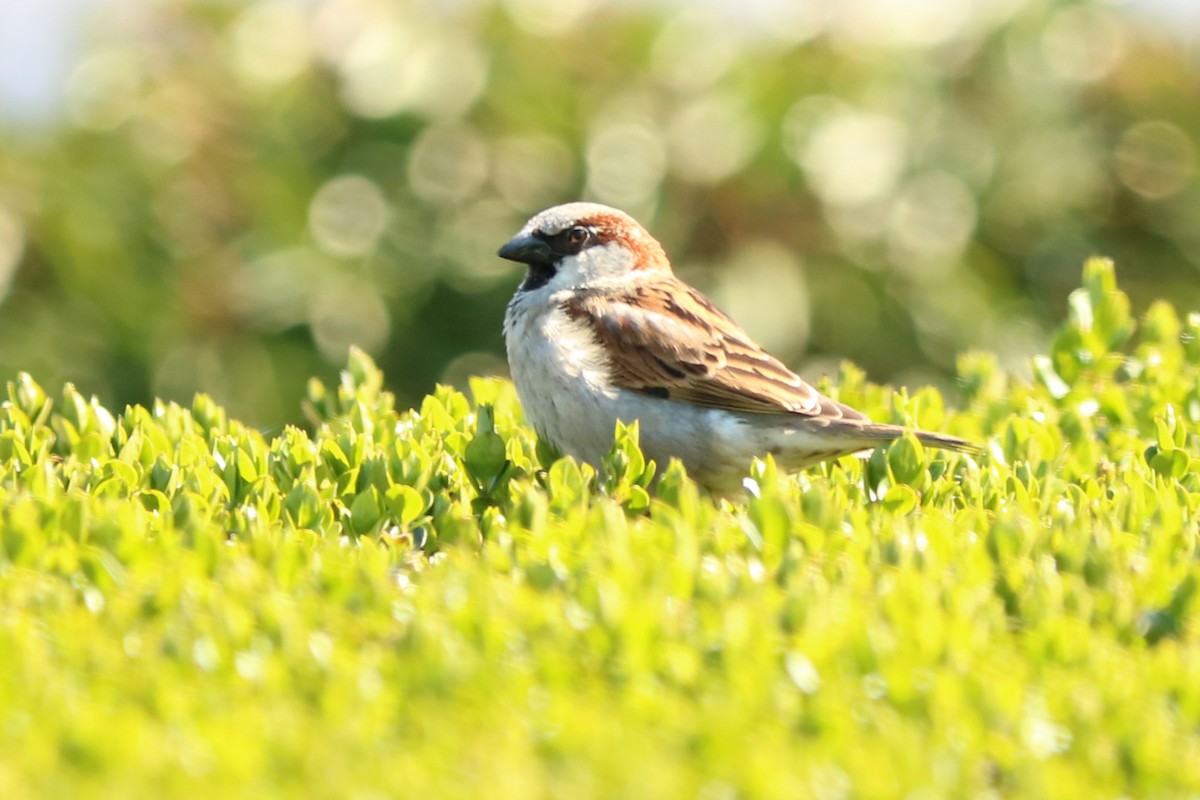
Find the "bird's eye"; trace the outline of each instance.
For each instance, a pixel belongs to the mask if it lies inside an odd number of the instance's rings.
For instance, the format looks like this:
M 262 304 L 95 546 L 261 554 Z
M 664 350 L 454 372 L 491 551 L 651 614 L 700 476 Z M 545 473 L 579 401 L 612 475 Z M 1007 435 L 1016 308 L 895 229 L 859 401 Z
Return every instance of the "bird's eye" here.
M 589 237 L 590 233 L 587 228 L 581 226 L 577 226 L 568 231 L 568 242 L 573 246 L 578 247 L 585 243 Z

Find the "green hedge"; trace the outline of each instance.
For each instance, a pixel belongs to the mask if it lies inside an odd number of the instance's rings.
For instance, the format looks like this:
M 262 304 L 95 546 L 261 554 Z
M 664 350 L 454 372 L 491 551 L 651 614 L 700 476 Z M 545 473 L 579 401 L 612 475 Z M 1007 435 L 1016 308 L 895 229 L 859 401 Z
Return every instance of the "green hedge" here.
M 472 397 L 442 388 L 413 411 L 398 411 L 371 361 L 354 353 L 338 387 L 311 384 L 306 405 L 315 426 L 263 434 L 231 420 L 208 398 L 112 413 L 68 386 L 54 403 L 28 375 L 12 382 L 0 411 L 0 797 L 578 797 L 797 798 L 1006 796 L 1051 797 L 1175 796 L 1200 790 L 1200 647 L 1196 612 L 1198 475 L 1193 430 L 1200 421 L 1200 314 L 1182 318 L 1165 302 L 1148 309 L 1138 335 L 1109 263 L 1092 261 L 1048 356 L 1034 360 L 1032 381 L 1003 373 L 986 353 L 961 358 L 962 412 L 946 411 L 937 392 L 893 393 L 846 367 L 829 390 L 878 418 L 956 432 L 987 443 L 981 460 L 923 450 L 911 437 L 865 460 L 849 458 L 791 477 L 756 462 L 748 502 L 712 501 L 674 464 L 652 468 L 636 449 L 636 428 L 619 432 L 605 476 L 539 449 L 506 382 L 474 381 Z

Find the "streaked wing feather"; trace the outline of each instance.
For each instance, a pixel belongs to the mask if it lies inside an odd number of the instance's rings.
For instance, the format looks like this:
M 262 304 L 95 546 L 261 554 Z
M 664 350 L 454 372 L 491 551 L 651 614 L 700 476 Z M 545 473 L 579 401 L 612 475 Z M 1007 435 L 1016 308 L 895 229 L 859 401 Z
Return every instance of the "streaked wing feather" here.
M 856 409 L 826 397 L 822 396 L 820 401 L 821 403 L 821 410 L 819 416 L 826 417 L 832 419 L 841 419 L 850 421 L 869 422 L 869 418 L 864 414 Z
M 863 420 L 861 414 L 825 397 L 759 346 L 735 323 L 696 290 L 679 280 L 671 279 L 570 297 L 562 305 L 569 315 L 590 325 L 610 357 L 613 380 L 622 388 L 731 411 L 761 413 L 785 413 Z

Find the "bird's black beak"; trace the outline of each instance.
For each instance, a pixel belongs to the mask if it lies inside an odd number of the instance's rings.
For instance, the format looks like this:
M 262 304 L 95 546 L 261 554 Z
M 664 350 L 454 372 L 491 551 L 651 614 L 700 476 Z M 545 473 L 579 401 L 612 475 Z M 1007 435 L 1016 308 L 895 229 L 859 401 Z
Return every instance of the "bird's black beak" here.
M 554 261 L 554 254 L 549 244 L 541 239 L 531 235 L 518 235 L 502 247 L 498 252 L 498 256 L 505 259 L 526 264 L 531 266 L 548 265 Z

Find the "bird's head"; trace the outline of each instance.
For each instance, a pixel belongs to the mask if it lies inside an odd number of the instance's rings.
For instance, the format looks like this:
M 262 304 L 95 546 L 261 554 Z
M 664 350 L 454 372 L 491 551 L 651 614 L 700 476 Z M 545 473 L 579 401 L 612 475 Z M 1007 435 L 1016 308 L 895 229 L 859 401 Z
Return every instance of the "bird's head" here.
M 500 257 L 528 265 L 529 270 L 518 291 L 529 292 L 548 287 L 551 292 L 568 288 L 589 288 L 627 281 L 643 275 L 647 277 L 670 273 L 670 265 L 660 244 L 634 219 L 620 210 L 594 203 L 574 202 L 549 208 L 535 215 L 498 253 Z

